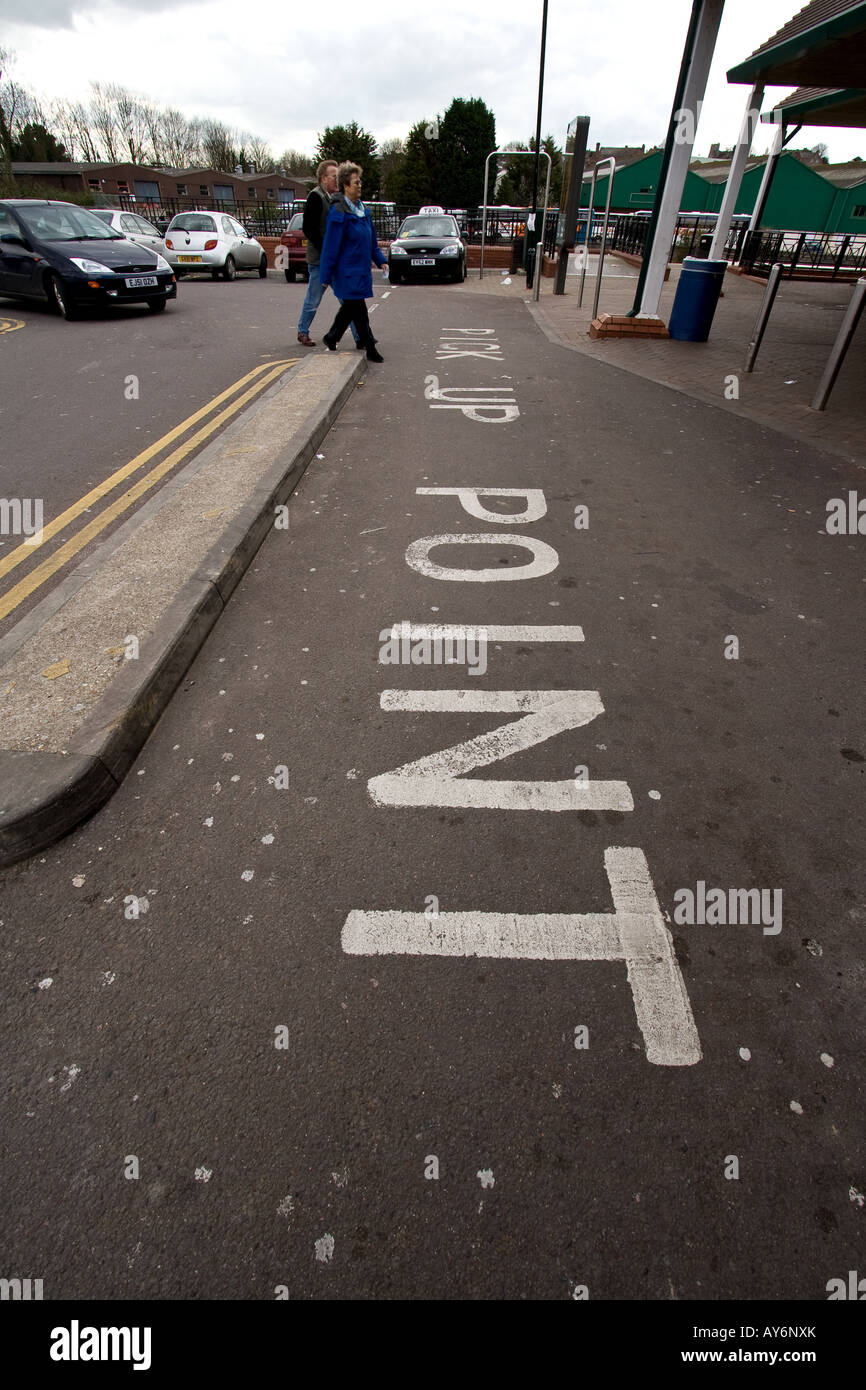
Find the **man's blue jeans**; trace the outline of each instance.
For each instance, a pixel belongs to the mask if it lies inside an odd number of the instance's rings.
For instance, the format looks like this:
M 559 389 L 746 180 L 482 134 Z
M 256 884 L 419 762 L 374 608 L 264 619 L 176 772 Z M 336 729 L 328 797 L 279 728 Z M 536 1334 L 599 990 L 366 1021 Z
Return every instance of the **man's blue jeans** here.
M 319 263 L 314 265 L 308 265 L 309 279 L 298 325 L 298 332 L 302 334 L 308 334 L 314 317 L 323 297 L 324 290 L 321 284 Z M 351 324 L 352 332 L 356 342 L 358 341 L 357 335 L 354 324 Z

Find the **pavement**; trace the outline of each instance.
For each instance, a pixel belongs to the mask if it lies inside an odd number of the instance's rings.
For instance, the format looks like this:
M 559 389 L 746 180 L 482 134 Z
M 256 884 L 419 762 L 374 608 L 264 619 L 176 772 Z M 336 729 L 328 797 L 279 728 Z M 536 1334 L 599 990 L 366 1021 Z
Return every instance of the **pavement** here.
M 642 341 L 589 339 L 598 256 L 589 257 L 582 307 L 578 307 L 578 274 L 570 270 L 564 296 L 554 296 L 552 279 L 542 279 L 539 301 L 530 310 L 551 341 L 598 361 L 633 373 L 773 429 L 790 438 L 813 444 L 861 466 L 866 466 L 866 416 L 863 387 L 866 376 L 866 319 L 862 321 L 823 413 L 809 408 L 851 295 L 852 285 L 786 280 L 782 283 L 753 372 L 745 373 L 744 362 L 765 288 L 762 282 L 728 272 L 708 343 L 686 343 L 669 339 Z M 638 270 L 614 254 L 605 257 L 598 313 L 621 315 L 633 306 Z M 524 300 L 532 299 L 522 275 L 507 276 L 485 270 L 483 281 L 471 271 L 464 287 L 471 292 Z M 675 264 L 662 292 L 659 314 L 667 323 L 682 267 Z

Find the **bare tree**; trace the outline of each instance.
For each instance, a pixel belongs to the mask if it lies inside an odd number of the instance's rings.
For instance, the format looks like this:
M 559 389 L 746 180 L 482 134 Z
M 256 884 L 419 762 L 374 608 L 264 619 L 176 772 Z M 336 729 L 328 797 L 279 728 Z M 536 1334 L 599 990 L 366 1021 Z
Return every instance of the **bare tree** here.
M 239 161 L 238 140 L 237 133 L 231 130 L 221 122 L 213 119 L 204 119 L 201 124 L 201 155 L 205 165 L 224 172 L 232 172 Z
M 8 48 L 0 47 L 0 172 L 3 185 L 11 191 L 13 187 L 12 164 L 12 145 L 26 124 L 33 123 L 44 124 L 44 114 L 36 98 L 14 78 L 15 53 Z
M 246 151 L 250 160 L 255 165 L 257 173 L 268 174 L 275 172 L 278 167 L 268 142 L 258 137 L 250 136 L 246 138 Z
M 147 125 L 143 100 L 119 84 L 111 83 L 104 88 L 106 99 L 113 111 L 114 125 L 121 150 L 128 155 L 129 161 L 134 164 L 143 163 L 146 149 L 147 135 Z
M 97 82 L 91 81 L 90 86 L 92 92 L 89 125 L 95 144 L 100 151 L 101 156 L 109 162 L 114 163 L 119 162 L 119 141 L 115 118 L 114 104 L 110 93 L 110 89 Z
M 66 99 L 56 99 L 50 103 L 50 121 L 52 126 L 58 133 L 71 159 L 93 163 L 98 162 L 99 155 L 97 146 L 90 128 L 90 111 L 82 102 L 76 102 Z
M 141 104 L 141 116 L 147 144 L 147 162 L 158 167 L 166 162 L 163 150 L 163 131 L 165 111 L 150 99 L 142 99 Z
M 197 118 L 189 119 L 177 108 L 169 107 L 162 112 L 162 155 L 167 167 L 185 168 L 204 159 L 201 147 L 202 141 L 202 122 Z
M 316 164 L 311 155 L 306 155 L 293 148 L 288 147 L 281 153 L 276 161 L 276 167 L 287 174 L 295 174 L 307 177 L 314 176 Z

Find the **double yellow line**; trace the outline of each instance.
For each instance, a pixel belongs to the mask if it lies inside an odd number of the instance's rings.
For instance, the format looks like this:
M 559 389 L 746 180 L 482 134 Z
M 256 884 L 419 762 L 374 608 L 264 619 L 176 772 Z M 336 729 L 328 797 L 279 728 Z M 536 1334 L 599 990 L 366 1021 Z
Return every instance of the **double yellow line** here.
M 0 580 L 25 561 L 90 507 L 105 497 L 123 482 L 245 387 L 241 394 L 194 433 L 31 572 L 0 597 L 0 621 L 12 612 L 133 504 L 299 359 L 290 359 L 259 365 L 140 453 L 43 527 L 41 541 L 21 544 L 0 560 Z

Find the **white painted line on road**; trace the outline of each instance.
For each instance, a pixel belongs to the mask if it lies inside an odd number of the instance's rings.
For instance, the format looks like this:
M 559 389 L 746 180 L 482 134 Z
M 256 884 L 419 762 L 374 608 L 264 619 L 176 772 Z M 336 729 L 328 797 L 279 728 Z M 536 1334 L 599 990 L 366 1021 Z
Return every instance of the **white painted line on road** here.
M 694 1066 L 701 1058 L 700 1043 L 682 976 L 657 900 L 645 857 L 639 848 L 607 848 L 605 862 L 615 910 L 613 914 L 526 914 L 487 912 L 417 912 L 352 910 L 342 928 L 342 948 L 349 955 L 398 954 L 548 960 L 624 960 L 649 1063 L 665 1066 Z
M 605 711 L 597 691 L 560 690 L 494 691 L 463 689 L 420 691 L 389 689 L 380 692 L 380 706 L 385 712 L 440 713 L 519 713 L 522 717 L 503 726 L 405 764 L 368 781 L 369 796 L 377 806 L 429 806 L 540 811 L 606 810 L 631 811 L 635 808 L 631 792 L 626 782 L 572 778 L 560 781 L 488 780 L 458 780 L 465 774 L 540 744 L 561 733 L 585 726 Z
M 392 292 L 389 290 L 382 295 L 382 300 L 384 300 L 388 298 Z
M 404 620 L 391 626 L 391 632 L 396 637 L 406 636 L 409 641 L 424 640 L 474 638 L 483 635 L 488 642 L 585 642 L 583 629 L 577 625 L 519 625 L 414 623 Z

